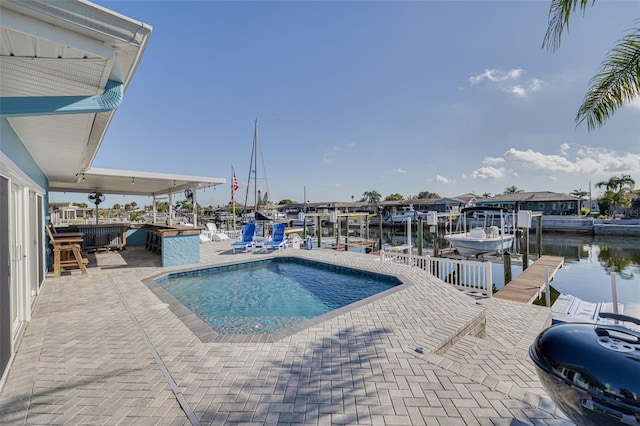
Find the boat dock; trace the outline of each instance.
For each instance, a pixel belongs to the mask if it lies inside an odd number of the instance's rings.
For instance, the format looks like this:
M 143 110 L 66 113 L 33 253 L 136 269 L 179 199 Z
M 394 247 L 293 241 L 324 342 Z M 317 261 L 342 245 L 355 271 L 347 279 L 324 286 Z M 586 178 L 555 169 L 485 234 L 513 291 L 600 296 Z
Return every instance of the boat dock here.
M 538 298 L 541 294 L 541 290 L 545 285 L 545 267 L 549 267 L 549 281 L 551 281 L 556 272 L 564 264 L 564 257 L 542 255 L 542 256 L 510 282 L 493 295 L 496 298 L 529 304 Z

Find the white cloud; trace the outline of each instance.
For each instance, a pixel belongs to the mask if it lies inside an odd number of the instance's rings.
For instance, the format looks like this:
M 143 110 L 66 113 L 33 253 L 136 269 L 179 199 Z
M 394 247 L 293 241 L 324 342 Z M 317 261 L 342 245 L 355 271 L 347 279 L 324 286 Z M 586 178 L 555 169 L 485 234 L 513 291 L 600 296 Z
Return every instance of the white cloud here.
M 573 166 L 569 160 L 561 156 L 555 155 L 547 155 L 534 151 L 530 149 L 526 151 L 520 151 L 513 148 L 504 153 L 504 158 L 508 161 L 518 162 L 527 167 L 538 168 L 557 171 L 564 171 L 573 168 Z
M 541 89 L 542 85 L 542 80 L 538 79 L 532 79 L 529 84 L 529 90 L 533 92 L 539 91 Z
M 325 153 L 322 160 L 323 164 L 333 164 L 335 163 L 335 159 L 330 155 Z
M 443 176 L 439 175 L 437 175 L 436 178 L 436 182 L 441 183 L 448 184 L 453 182 L 449 179 Z
M 620 153 L 606 148 L 585 146 L 575 147 L 564 144 L 560 147 L 561 155 L 549 154 L 534 151 L 530 149 L 523 151 L 511 148 L 504 155 L 504 159 L 511 163 L 517 163 L 527 168 L 574 174 L 606 175 L 617 174 L 640 174 L 640 154 L 634 153 Z
M 636 109 L 640 109 L 640 96 L 636 96 L 632 101 L 626 103 L 625 105 L 626 107 L 630 107 Z
M 505 159 L 502 157 L 485 157 L 483 160 L 483 164 L 494 165 L 500 164 L 505 162 Z
M 518 97 L 525 98 L 531 93 L 541 90 L 543 84 L 542 80 L 536 78 L 527 80 L 523 79 L 524 70 L 520 68 L 505 71 L 498 69 L 486 69 L 483 73 L 470 77 L 469 81 L 471 85 L 476 85 L 486 80 L 490 84 L 496 87 L 501 91 L 513 94 Z
M 527 93 L 525 89 L 520 86 L 514 86 L 511 88 L 511 92 L 515 94 L 516 96 L 521 97 L 526 97 L 527 95 Z
M 508 71 L 504 71 L 499 69 L 487 69 L 482 73 L 478 75 L 470 77 L 469 80 L 472 85 L 476 84 L 486 79 L 493 82 L 498 82 L 516 79 L 523 73 L 523 70 L 519 68 L 515 69 L 512 69 Z
M 469 176 L 463 175 L 463 177 L 473 179 L 487 180 L 492 179 L 499 179 L 505 177 L 505 168 L 483 167 L 473 171 Z
M 406 170 L 402 169 L 398 168 L 400 169 L 394 169 L 392 170 L 392 174 L 406 174 L 407 172 Z

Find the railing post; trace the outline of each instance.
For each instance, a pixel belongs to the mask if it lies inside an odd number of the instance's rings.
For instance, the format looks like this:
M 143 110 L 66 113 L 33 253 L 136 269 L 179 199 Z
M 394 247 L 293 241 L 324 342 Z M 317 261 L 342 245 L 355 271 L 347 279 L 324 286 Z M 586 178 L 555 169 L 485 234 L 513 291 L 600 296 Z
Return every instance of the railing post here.
M 616 273 L 612 271 L 611 276 L 611 284 L 612 296 L 613 308 L 613 312 L 617 314 L 618 312 L 617 292 L 616 279 Z M 618 322 L 616 319 L 615 323 L 617 324 Z
M 546 306 L 549 307 L 551 306 L 550 297 L 551 297 L 550 293 L 549 274 L 549 267 L 545 265 L 545 290 Z
M 487 262 L 485 268 L 486 268 L 487 288 L 487 295 L 488 297 L 492 297 L 493 290 L 492 273 L 492 264 L 491 262 Z

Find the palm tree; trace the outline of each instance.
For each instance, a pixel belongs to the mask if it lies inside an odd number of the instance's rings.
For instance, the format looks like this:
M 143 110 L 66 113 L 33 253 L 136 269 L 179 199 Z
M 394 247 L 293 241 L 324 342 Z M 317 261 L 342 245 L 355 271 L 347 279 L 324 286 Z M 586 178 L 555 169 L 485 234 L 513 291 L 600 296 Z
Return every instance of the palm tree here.
M 605 187 L 606 191 L 602 198 L 604 198 L 612 208 L 613 212 L 617 212 L 617 207 L 629 207 L 631 204 L 628 194 L 633 188 L 635 184 L 635 180 L 629 175 L 623 175 L 619 177 L 616 176 L 612 177 L 607 181 L 603 181 L 596 183 L 595 187 L 600 188 Z
M 576 189 L 578 190 L 574 190 L 569 194 L 571 195 L 578 198 L 582 199 L 590 193 L 588 191 L 584 191 L 580 189 Z
M 575 119 L 578 125 L 586 120 L 589 131 L 605 124 L 608 118 L 623 104 L 631 101 L 640 96 L 640 28 L 634 28 L 613 47 L 598 73 L 592 78 L 589 89 Z M 543 47 L 553 52 L 559 48 L 562 34 L 569 25 L 570 14 L 578 9 L 584 14 L 587 6 L 595 4 L 595 0 L 552 0 L 549 13 L 548 27 L 543 42 Z
M 427 191 L 423 191 L 418 194 L 418 199 L 437 199 L 441 198 L 439 194 Z
M 382 196 L 378 192 L 374 190 L 375 191 L 368 191 L 363 193 L 363 196 L 366 201 L 370 204 L 378 204 Z
M 491 198 L 491 196 L 492 196 L 490 192 L 486 192 L 482 194 L 482 197 L 485 198 Z
M 504 191 L 504 194 L 510 194 L 521 193 L 525 191 L 523 190 L 518 188 L 517 186 L 513 185 L 512 186 L 506 187 Z
M 395 194 L 391 194 L 386 197 L 385 196 L 385 201 L 403 201 L 404 199 L 404 198 L 401 194 L 397 193 L 393 193 Z
M 635 180 L 629 175 L 622 175 L 621 177 L 613 176 L 607 181 L 603 181 L 596 183 L 595 187 L 600 188 L 604 187 L 608 190 L 620 191 L 624 189 L 632 190 L 635 184 Z

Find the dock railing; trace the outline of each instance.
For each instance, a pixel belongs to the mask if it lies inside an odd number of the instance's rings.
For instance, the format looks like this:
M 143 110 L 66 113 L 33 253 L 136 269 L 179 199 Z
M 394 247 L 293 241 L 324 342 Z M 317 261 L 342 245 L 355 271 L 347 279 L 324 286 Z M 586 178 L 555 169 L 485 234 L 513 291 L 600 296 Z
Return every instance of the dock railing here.
M 407 265 L 418 267 L 426 271 L 460 290 L 467 292 L 476 292 L 488 297 L 492 296 L 493 281 L 492 280 L 492 263 L 442 258 L 427 256 L 419 256 L 397 252 L 386 251 L 382 250 L 380 254 L 381 261 Z

